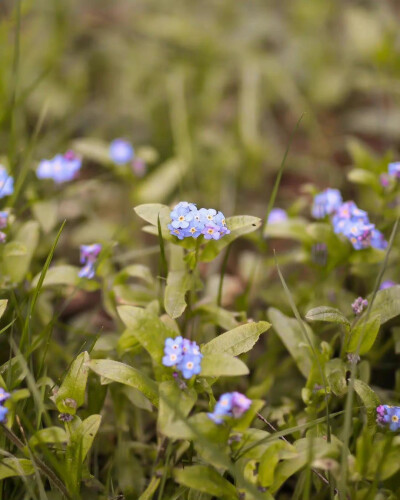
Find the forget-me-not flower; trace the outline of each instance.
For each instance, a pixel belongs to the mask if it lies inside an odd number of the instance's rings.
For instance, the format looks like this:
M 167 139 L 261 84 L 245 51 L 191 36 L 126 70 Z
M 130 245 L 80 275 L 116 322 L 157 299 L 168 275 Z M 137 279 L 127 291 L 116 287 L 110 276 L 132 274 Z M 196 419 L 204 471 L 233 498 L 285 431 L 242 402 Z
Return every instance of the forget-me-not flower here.
M 268 224 L 276 224 L 284 222 L 288 220 L 288 216 L 286 211 L 284 209 L 278 208 L 273 208 L 270 212 L 267 220 Z
M 196 342 L 185 339 L 179 336 L 174 339 L 172 338 L 166 338 L 164 345 L 164 356 L 162 360 L 163 365 L 169 367 L 176 367 L 176 369 L 180 371 L 185 379 L 189 379 L 194 375 L 198 375 L 201 371 L 201 361 L 203 356 L 200 352 L 199 347 Z
M 110 145 L 109 151 L 110 157 L 115 164 L 119 165 L 124 165 L 131 161 L 134 157 L 134 149 L 130 142 L 124 139 L 119 138 L 112 141 Z
M 312 215 L 318 219 L 323 218 L 327 215 L 333 214 L 342 203 L 342 197 L 340 191 L 336 189 L 328 188 L 323 191 L 314 197 L 314 201 L 312 209 Z
M 79 273 L 79 277 L 83 278 L 92 279 L 95 275 L 95 266 L 97 259 L 102 247 L 100 244 L 93 244 L 91 245 L 81 245 L 80 250 L 80 260 L 81 264 L 84 264 Z
M 0 165 L 0 198 L 13 194 L 14 190 L 14 181 L 13 177 L 9 176 L 7 172 L 6 168 Z
M 38 179 L 45 179 L 49 178 L 54 180 L 58 184 L 70 181 L 74 179 L 77 173 L 81 169 L 82 159 L 72 151 L 67 151 L 64 155 L 60 154 L 49 160 L 42 160 L 39 164 L 36 172 Z

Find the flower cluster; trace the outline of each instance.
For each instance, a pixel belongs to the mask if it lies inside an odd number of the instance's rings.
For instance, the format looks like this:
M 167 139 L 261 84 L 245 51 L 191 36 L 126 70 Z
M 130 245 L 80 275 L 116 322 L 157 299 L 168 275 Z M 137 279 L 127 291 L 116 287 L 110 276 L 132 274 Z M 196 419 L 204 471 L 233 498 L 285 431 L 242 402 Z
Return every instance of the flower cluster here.
M 354 314 L 359 315 L 363 312 L 363 311 L 368 305 L 368 300 L 361 297 L 359 297 L 352 303 L 352 307 Z
M 340 191 L 336 189 L 327 188 L 323 191 L 314 197 L 314 203 L 312 209 L 312 216 L 318 219 L 324 218 L 327 215 L 331 215 L 339 208 L 343 201 Z
M 0 211 L 0 230 L 6 228 L 8 223 L 8 212 L 4 211 Z M 0 243 L 4 243 L 6 239 L 6 234 L 2 231 L 0 231 Z
M 109 152 L 110 157 L 113 162 L 118 165 L 124 165 L 130 162 L 134 157 L 134 149 L 130 143 L 130 142 L 124 139 L 119 138 L 112 141 L 110 145 Z
M 388 426 L 391 431 L 396 431 L 400 429 L 400 407 L 396 406 L 384 405 L 380 405 L 376 408 L 377 414 L 377 420 L 376 418 L 377 423 L 383 426 Z
M 100 244 L 94 244 L 90 245 L 81 245 L 80 250 L 80 261 L 83 266 L 79 273 L 79 277 L 84 278 L 92 279 L 95 274 L 95 264 L 98 256 L 102 248 Z
M 170 213 L 171 223 L 167 226 L 171 234 L 176 236 L 181 240 L 187 237 L 191 237 L 196 238 L 202 234 L 205 239 L 209 240 L 213 239 L 218 240 L 225 235 L 231 232 L 226 226 L 226 222 L 223 213 L 214 209 L 208 209 L 202 208 L 198 210 L 195 204 L 184 202 L 179 202 Z
M 6 169 L 2 166 L 0 164 L 0 198 L 13 194 L 14 190 L 14 181 L 13 177 L 9 176 Z
M 234 392 L 230 393 L 226 393 L 221 396 L 216 404 L 213 412 L 208 414 L 209 418 L 213 420 L 215 423 L 220 424 L 224 421 L 224 417 L 231 417 L 238 418 L 250 408 L 252 401 L 242 394 L 238 392 Z
M 313 216 L 317 218 L 322 218 L 327 215 L 331 215 L 333 228 L 336 234 L 343 234 L 352 244 L 354 249 L 359 250 L 371 247 L 384 250 L 387 246 L 387 242 L 382 233 L 369 220 L 367 212 L 360 210 L 353 201 L 342 202 L 342 198 L 339 191 L 335 189 L 327 189 L 315 196 L 312 211 Z
M 38 178 L 41 179 L 49 178 L 54 180 L 58 184 L 73 180 L 80 169 L 82 164 L 82 159 L 72 151 L 68 151 L 64 154 L 59 154 L 49 160 L 42 160 L 39 164 L 36 173 Z
M 10 394 L 0 387 L 0 423 L 4 423 L 6 421 L 6 417 L 8 413 L 8 408 L 5 407 L 4 404 L 10 397 Z
M 182 374 L 185 379 L 190 379 L 194 375 L 200 374 L 201 370 L 201 361 L 203 356 L 200 352 L 199 347 L 196 342 L 185 339 L 179 336 L 174 339 L 168 337 L 165 341 L 164 350 L 164 356 L 162 360 L 163 365 L 169 367 L 176 367 Z

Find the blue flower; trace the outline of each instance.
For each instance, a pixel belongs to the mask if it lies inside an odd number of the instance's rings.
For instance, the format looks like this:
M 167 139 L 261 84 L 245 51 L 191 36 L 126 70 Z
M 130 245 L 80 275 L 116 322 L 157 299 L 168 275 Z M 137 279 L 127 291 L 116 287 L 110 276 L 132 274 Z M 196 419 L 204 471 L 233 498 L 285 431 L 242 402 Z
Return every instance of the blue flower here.
M 183 377 L 187 379 L 201 372 L 201 360 L 203 356 L 200 352 L 199 347 L 196 342 L 185 339 L 179 336 L 174 339 L 172 338 L 166 338 L 164 345 L 164 356 L 162 359 L 162 364 L 169 367 L 176 366 L 182 373 Z
M 182 229 L 178 229 L 173 227 L 172 224 L 168 224 L 168 229 L 170 230 L 170 234 L 175 236 L 180 240 L 182 240 L 189 235 L 186 234 L 186 230 Z
M 9 176 L 6 169 L 2 166 L 0 166 L 0 198 L 13 194 L 14 190 L 14 181 L 13 177 Z
M 217 215 L 217 211 L 214 209 L 208 209 L 202 208 L 198 211 L 202 222 L 205 224 L 212 222 L 216 222 L 214 220 Z
M 336 189 L 329 188 L 314 196 L 314 203 L 312 209 L 312 215 L 316 218 L 320 219 L 335 212 L 339 207 L 342 203 L 342 197 L 340 192 Z
M 388 424 L 390 430 L 395 431 L 399 430 L 400 428 L 400 407 L 395 406 L 383 405 L 384 409 L 384 414 L 382 419 L 382 423 Z
M 339 206 L 336 211 L 332 218 L 332 222 L 334 230 L 336 234 L 343 232 L 344 227 L 349 220 L 361 222 L 368 224 L 369 220 L 367 212 L 364 211 L 358 208 L 356 204 L 352 201 L 348 201 Z
M 127 141 L 123 139 L 118 138 L 111 142 L 109 151 L 110 157 L 114 163 L 118 165 L 122 165 L 126 164 L 131 161 L 134 157 L 134 149 L 131 144 Z
M 397 285 L 397 283 L 391 280 L 387 280 L 382 282 L 379 288 L 381 290 L 387 289 Z
M 176 229 L 184 229 L 188 228 L 190 223 L 194 218 L 197 212 L 196 205 L 186 202 L 181 202 L 177 204 L 171 212 L 170 216 L 172 220 L 171 226 Z
M 230 417 L 239 418 L 250 408 L 252 401 L 242 394 L 238 392 L 233 392 L 231 393 L 226 393 L 222 394 L 215 406 L 213 413 L 208 413 L 209 418 L 213 420 L 215 423 L 219 424 L 223 422 L 225 417 Z
M 183 377 L 187 379 L 191 378 L 194 375 L 198 375 L 201 371 L 201 362 L 202 356 L 193 354 L 185 354 L 182 359 L 179 363 L 177 367 L 182 373 Z
M 218 240 L 225 234 L 223 228 L 211 222 L 207 224 L 203 227 L 202 234 L 204 235 L 205 240 L 212 240 L 210 239 Z
M 80 261 L 84 266 L 79 273 L 79 277 L 83 278 L 92 279 L 95 275 L 95 264 L 102 247 L 100 244 L 93 244 L 91 245 L 81 245 L 80 250 Z
M 6 392 L 3 388 L 0 387 L 0 405 L 3 405 L 5 401 L 7 401 L 10 397 L 10 393 Z
M 6 422 L 6 418 L 8 413 L 8 408 L 4 407 L 5 406 L 0 406 L 0 423 L 4 423 Z
M 370 243 L 371 247 L 383 250 L 387 248 L 388 244 L 388 243 L 385 239 L 384 235 L 378 230 L 376 228 L 372 230 L 371 239 Z
M 79 272 L 78 276 L 81 278 L 93 279 L 95 275 L 95 269 L 93 263 L 89 263 L 84 266 L 83 266 Z
M 280 208 L 274 208 L 270 211 L 267 222 L 269 224 L 276 224 L 284 222 L 288 220 L 288 216 L 285 210 Z
M 366 224 L 357 220 L 352 219 L 347 221 L 342 230 L 342 234 L 346 236 L 352 244 L 354 249 L 359 250 L 367 248 L 370 246 L 372 236 L 372 232 L 374 228 L 374 224 Z
M 400 178 L 400 162 L 392 162 L 394 163 L 389 163 L 388 167 L 388 171 L 389 175 L 398 178 Z
M 48 178 L 52 179 L 57 183 L 61 183 L 73 180 L 77 173 L 80 169 L 82 164 L 82 159 L 72 151 L 68 151 L 63 155 L 59 154 L 49 160 L 42 160 L 39 164 L 36 172 L 38 179 L 44 179 Z

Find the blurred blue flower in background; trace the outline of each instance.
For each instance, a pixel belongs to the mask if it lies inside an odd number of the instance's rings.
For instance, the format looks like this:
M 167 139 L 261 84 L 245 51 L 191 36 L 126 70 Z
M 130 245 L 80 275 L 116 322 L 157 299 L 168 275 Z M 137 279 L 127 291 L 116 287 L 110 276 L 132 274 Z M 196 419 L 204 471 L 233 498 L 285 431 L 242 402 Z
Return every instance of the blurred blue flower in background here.
M 77 173 L 81 169 L 82 159 L 72 151 L 67 151 L 64 155 L 60 154 L 49 160 L 42 160 L 39 164 L 36 172 L 38 179 L 45 179 L 49 178 L 54 180 L 57 183 L 62 183 L 70 181 L 74 179 Z
M 392 162 L 394 163 L 389 163 L 388 167 L 388 171 L 389 175 L 393 177 L 400 178 L 400 162 Z
M 130 162 L 134 157 L 134 149 L 130 142 L 124 139 L 119 138 L 112 141 L 110 145 L 109 151 L 110 157 L 115 164 L 119 165 L 124 165 Z
M 342 203 L 342 197 L 340 191 L 336 189 L 328 188 L 323 191 L 314 197 L 314 201 L 312 209 L 312 214 L 315 218 L 320 219 L 335 212 L 335 211 Z
M 287 221 L 288 217 L 287 213 L 284 209 L 278 208 L 274 208 L 270 211 L 267 222 L 269 224 L 275 224 Z
M 99 254 L 102 248 L 101 244 L 94 244 L 90 245 L 81 245 L 80 250 L 80 263 L 85 265 L 82 268 L 79 273 L 79 277 L 82 278 L 92 279 L 95 275 L 95 265 Z
M 219 424 L 223 422 L 225 417 L 230 417 L 239 418 L 250 408 L 252 401 L 242 394 L 238 392 L 228 393 L 222 394 L 215 406 L 213 413 L 208 413 L 209 418 L 213 420 L 215 423 Z
M 14 190 L 14 181 L 13 177 L 9 176 L 6 169 L 2 166 L 0 164 L 0 198 L 13 194 Z

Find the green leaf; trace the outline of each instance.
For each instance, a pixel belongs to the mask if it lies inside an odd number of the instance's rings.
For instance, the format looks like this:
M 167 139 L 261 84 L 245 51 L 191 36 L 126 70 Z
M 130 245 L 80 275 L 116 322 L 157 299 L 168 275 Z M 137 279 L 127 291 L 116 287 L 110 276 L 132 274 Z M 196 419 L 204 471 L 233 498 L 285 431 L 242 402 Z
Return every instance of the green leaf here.
M 380 316 L 376 316 L 365 323 L 364 321 L 358 322 L 352 330 L 350 334 L 350 339 L 346 348 L 346 352 L 352 353 L 356 352 L 358 346 L 360 342 L 359 354 L 362 355 L 367 353 L 372 347 L 375 341 L 379 331 L 381 322 Z M 361 336 L 362 337 L 361 344 L 360 341 Z
M 171 438 L 180 439 L 187 427 L 186 422 L 186 418 L 196 402 L 197 394 L 194 389 L 189 389 L 183 390 L 179 388 L 176 380 L 162 382 L 159 386 L 159 392 L 160 406 L 157 424 L 159 432 Z
M 365 407 L 367 416 L 367 423 L 369 428 L 374 429 L 376 425 L 376 407 L 380 405 L 380 400 L 372 389 L 364 382 L 360 380 L 356 379 L 354 382 L 354 389 L 357 394 Z
M 137 389 L 141 392 L 156 406 L 158 406 L 158 391 L 157 384 L 145 374 L 134 368 L 123 363 L 106 359 L 101 360 L 92 360 L 86 364 L 89 368 L 99 375 L 113 381 L 121 383 Z
M 46 200 L 44 201 L 37 202 L 32 205 L 32 210 L 33 214 L 38 222 L 45 233 L 49 233 L 53 229 L 57 222 L 58 218 L 58 203 L 54 200 Z
M 347 393 L 346 368 L 345 364 L 340 358 L 335 358 L 328 361 L 325 365 L 325 372 L 331 391 L 336 395 L 340 397 Z
M 38 431 L 30 438 L 29 442 L 29 446 L 32 448 L 42 444 L 55 443 L 59 444 L 68 442 L 68 438 L 66 432 L 63 428 L 54 426 L 52 427 L 45 428 Z
M 213 354 L 205 354 L 201 362 L 201 376 L 208 377 L 231 376 L 247 375 L 249 371 L 248 367 L 239 359 L 227 354 L 222 354 L 217 353 Z
M 314 361 L 312 352 L 305 338 L 301 328 L 297 320 L 286 316 L 278 310 L 271 307 L 268 311 L 268 317 L 271 322 L 273 327 L 295 361 L 302 374 L 303 374 L 307 379 Z M 316 345 L 316 338 L 309 326 L 304 322 L 304 326 L 308 332 L 309 337 L 313 345 Z
M 172 158 L 156 168 L 140 185 L 136 193 L 140 201 L 149 202 L 161 200 L 165 200 L 169 195 L 180 183 L 188 168 L 187 163 L 178 158 Z
M 167 313 L 173 318 L 177 318 L 182 315 L 186 308 L 186 302 L 185 297 L 187 292 L 191 289 L 192 283 L 192 276 L 186 271 L 169 271 L 167 279 L 167 285 L 165 289 L 164 300 L 164 306 Z
M 152 203 L 148 204 L 143 204 L 133 208 L 137 215 L 147 222 L 148 222 L 153 226 L 151 232 L 153 234 L 157 236 L 158 232 L 157 225 L 158 227 L 158 218 L 159 216 L 163 239 L 169 240 L 173 239 L 169 232 L 168 225 L 171 220 L 170 215 L 171 209 L 167 206 L 162 204 L 156 203 Z
M 350 171 L 347 176 L 349 181 L 357 184 L 369 186 L 374 189 L 381 191 L 382 188 L 379 182 L 379 177 L 374 173 L 364 169 L 357 168 Z
M 5 274 L 9 275 L 13 283 L 19 283 L 25 276 L 28 272 L 33 255 L 39 240 L 39 224 L 35 221 L 31 221 L 24 224 L 18 231 L 13 241 L 5 245 L 3 254 L 4 270 Z
M 15 241 L 8 243 L 4 246 L 3 254 L 4 274 L 8 275 L 13 283 L 18 283 L 23 277 L 25 272 L 27 259 L 29 261 L 27 246 L 20 242 Z
M 117 309 L 119 316 L 134 337 L 139 341 L 143 348 L 147 350 L 153 359 L 160 364 L 163 356 L 165 339 L 169 337 L 176 338 L 176 332 L 167 327 L 160 319 L 160 318 L 149 311 L 138 307 L 130 306 L 119 306 Z
M 124 268 L 120 273 L 120 275 L 126 275 L 133 278 L 137 278 L 142 280 L 148 284 L 148 285 L 153 286 L 154 284 L 154 280 L 150 269 L 146 266 L 139 264 L 134 264 Z
M 80 422 L 77 426 L 73 427 L 69 442 L 67 446 L 65 457 L 66 461 L 66 472 L 65 476 L 69 486 L 69 488 L 74 497 L 78 498 L 78 493 L 80 489 L 80 484 L 82 477 L 82 469 L 81 465 L 84 461 L 92 445 L 99 428 L 101 421 L 101 415 L 95 415 L 90 416 L 82 422 Z
M 259 229 L 262 222 L 260 218 L 252 216 L 233 216 L 226 220 L 227 227 L 230 229 L 231 233 L 222 237 L 219 241 L 214 240 L 207 242 L 204 248 L 199 255 L 199 260 L 205 262 L 210 262 L 229 244 L 241 236 L 255 231 Z
M 2 317 L 6 309 L 8 301 L 7 299 L 1 299 L 0 302 L 0 318 Z
M 201 465 L 196 465 L 194 466 L 186 467 L 183 469 L 173 469 L 173 476 L 175 481 L 189 488 L 209 494 L 221 499 L 232 500 L 237 500 L 238 496 L 236 489 L 232 484 L 222 477 L 214 468 Z
M 224 353 L 229 354 L 233 356 L 237 356 L 246 352 L 252 349 L 261 334 L 269 329 L 272 326 L 267 322 L 262 321 L 258 322 L 253 322 L 241 325 L 229 331 L 224 333 L 213 339 L 202 347 L 203 354 Z
M 213 304 L 202 304 L 195 307 L 195 312 L 205 313 L 207 316 L 207 320 L 209 319 L 211 323 L 216 324 L 224 329 L 229 330 L 236 328 L 239 324 L 235 317 L 235 313 L 232 312 L 217 306 Z
M 22 476 L 31 475 L 35 473 L 35 469 L 30 459 L 18 459 L 13 457 L 2 458 L 0 465 L 0 480 L 15 476 Z
M 111 162 L 109 151 L 109 144 L 99 139 L 95 138 L 83 138 L 81 139 L 77 139 L 72 143 L 72 147 L 74 151 L 85 158 L 101 164 L 110 164 Z
M 378 291 L 371 309 L 370 313 L 369 318 L 380 317 L 380 324 L 383 324 L 392 319 L 400 315 L 400 286 L 397 285 L 390 288 Z M 366 311 L 359 319 L 357 322 L 357 326 L 360 322 L 362 324 L 364 320 L 366 313 Z
M 278 441 L 271 443 L 263 454 L 260 461 L 259 466 L 258 473 L 258 477 L 260 484 L 264 487 L 271 487 L 274 481 L 274 476 L 276 467 L 281 459 L 282 450 L 287 450 L 296 453 L 295 447 L 288 443 L 282 440 L 278 440 Z
M 288 239 L 293 239 L 300 242 L 312 244 L 313 239 L 307 232 L 307 228 L 308 222 L 303 219 L 299 218 L 297 219 L 288 219 L 288 220 L 278 224 L 268 224 L 264 231 L 264 237 L 268 237 Z
M 54 397 L 56 405 L 60 413 L 67 413 L 73 415 L 76 413 L 76 409 L 83 405 L 85 399 L 85 395 L 88 373 L 87 363 L 89 360 L 89 354 L 86 352 L 82 352 L 72 363 L 65 377 L 61 386 Z
M 68 265 L 62 265 L 58 266 L 50 267 L 47 272 L 42 287 L 58 285 L 66 285 L 77 286 L 80 280 L 79 275 L 79 268 L 74 266 Z M 40 273 L 32 280 L 32 287 L 36 287 L 40 277 Z
M 328 322 L 333 323 L 342 324 L 347 327 L 351 326 L 349 321 L 338 309 L 331 307 L 325 306 L 321 306 L 312 309 L 307 312 L 304 318 L 310 321 L 315 321 Z

